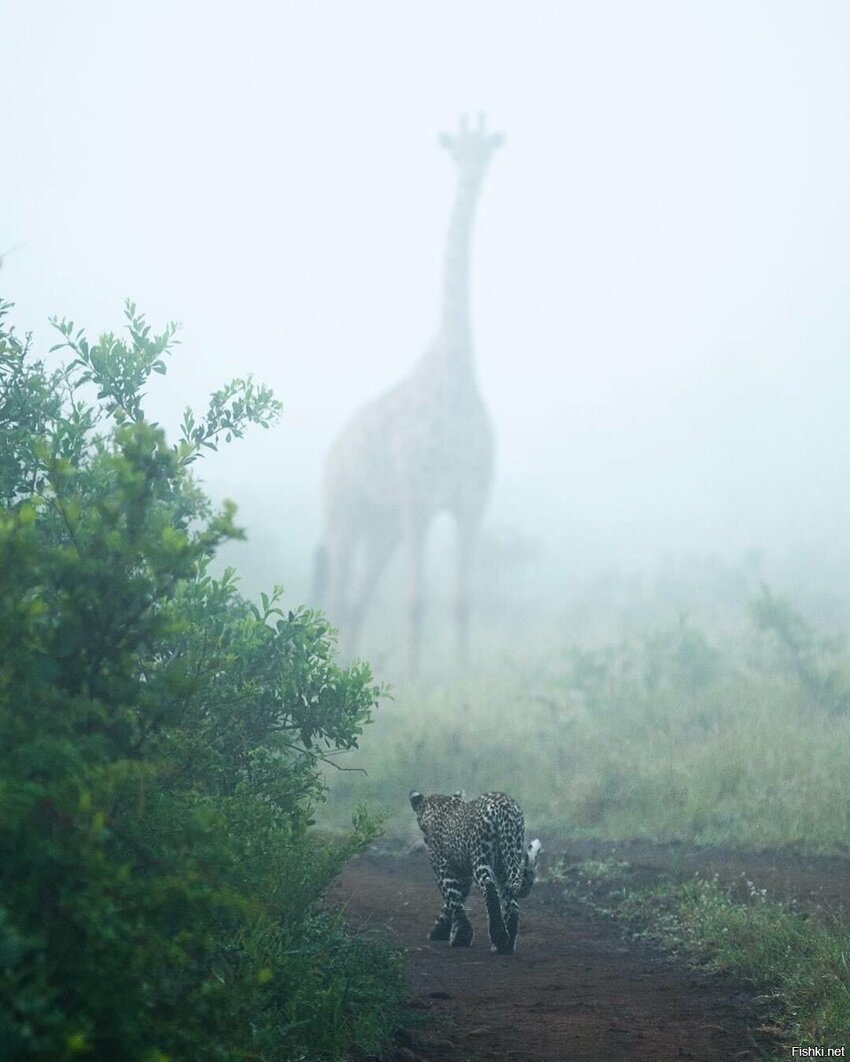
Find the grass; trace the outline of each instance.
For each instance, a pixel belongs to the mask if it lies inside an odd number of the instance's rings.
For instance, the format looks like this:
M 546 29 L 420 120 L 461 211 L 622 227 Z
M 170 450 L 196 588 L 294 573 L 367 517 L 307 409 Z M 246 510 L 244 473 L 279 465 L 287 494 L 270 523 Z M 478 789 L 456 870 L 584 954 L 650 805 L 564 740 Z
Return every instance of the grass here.
M 698 681 L 668 660 L 648 683 L 645 643 L 590 652 L 566 647 L 543 655 L 504 653 L 474 675 L 396 688 L 392 699 L 383 703 L 359 750 L 344 762 L 367 774 L 330 772 L 331 800 L 324 813 L 328 822 L 347 822 L 350 807 L 365 798 L 387 815 L 388 832 L 413 838 L 415 831 L 406 796 L 412 787 L 427 792 L 507 790 L 520 800 L 533 830 L 612 839 L 634 837 L 758 847 L 793 845 L 821 851 L 844 851 L 850 832 L 850 795 L 843 776 L 850 754 L 850 718 L 813 707 L 795 676 L 739 663 L 732 649 L 718 649 L 713 672 Z
M 553 869 L 549 879 L 566 882 L 568 893 L 625 922 L 634 932 L 707 969 L 748 981 L 792 1042 L 804 1046 L 842 1046 L 850 1036 L 850 928 L 843 922 L 806 915 L 789 903 L 778 903 L 749 881 L 736 888 L 722 885 L 718 879 L 695 876 L 686 881 L 664 880 L 650 887 L 634 887 L 628 862 L 596 861 Z

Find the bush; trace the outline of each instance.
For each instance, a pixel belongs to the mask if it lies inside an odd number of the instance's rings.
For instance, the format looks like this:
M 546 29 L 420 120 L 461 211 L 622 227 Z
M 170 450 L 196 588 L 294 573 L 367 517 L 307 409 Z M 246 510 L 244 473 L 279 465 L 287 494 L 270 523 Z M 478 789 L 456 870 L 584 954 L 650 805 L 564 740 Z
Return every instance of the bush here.
M 757 629 L 772 638 L 780 666 L 797 680 L 810 705 L 836 715 L 846 714 L 850 705 L 850 694 L 842 658 L 845 647 L 842 639 L 825 637 L 807 623 L 797 610 L 785 599 L 774 595 L 765 584 L 761 584 L 760 593 L 751 603 L 751 613 Z
M 50 373 L 6 323 L 9 305 L 1 304 L 0 323 L 0 738 L 4 766 L 0 789 L 0 1053 L 1 1057 L 139 1059 L 338 1057 L 355 1045 L 372 1051 L 396 1020 L 402 987 L 396 957 L 352 939 L 320 907 L 322 891 L 348 857 L 374 834 L 375 825 L 360 813 L 349 840 L 331 845 L 311 832 L 311 812 L 323 792 L 318 769 L 330 754 L 355 747 L 380 693 L 366 665 L 339 668 L 332 633 L 321 616 L 306 609 L 282 610 L 279 590 L 254 605 L 241 598 L 232 571 L 214 579 L 209 565 L 220 543 L 239 535 L 230 504 L 215 513 L 190 472 L 197 457 L 255 424 L 269 425 L 281 410 L 268 389 L 240 379 L 213 395 L 204 418 L 185 413 L 180 440 L 172 446 L 142 412 L 142 389 L 152 373 L 163 373 L 175 329 L 155 335 L 130 303 L 126 308 L 129 342 L 108 334 L 93 346 L 67 322 L 55 322 L 72 360 Z

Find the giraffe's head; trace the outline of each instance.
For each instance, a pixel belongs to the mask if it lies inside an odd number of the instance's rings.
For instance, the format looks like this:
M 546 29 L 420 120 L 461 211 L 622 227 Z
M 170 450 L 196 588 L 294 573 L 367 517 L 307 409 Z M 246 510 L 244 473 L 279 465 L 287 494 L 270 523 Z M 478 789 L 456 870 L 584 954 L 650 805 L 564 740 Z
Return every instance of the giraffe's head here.
M 441 133 L 440 144 L 445 147 L 460 169 L 469 175 L 479 177 L 483 175 L 492 156 L 504 141 L 503 134 L 486 132 L 483 113 L 479 113 L 477 127 L 471 130 L 466 114 L 461 118 L 458 133 Z

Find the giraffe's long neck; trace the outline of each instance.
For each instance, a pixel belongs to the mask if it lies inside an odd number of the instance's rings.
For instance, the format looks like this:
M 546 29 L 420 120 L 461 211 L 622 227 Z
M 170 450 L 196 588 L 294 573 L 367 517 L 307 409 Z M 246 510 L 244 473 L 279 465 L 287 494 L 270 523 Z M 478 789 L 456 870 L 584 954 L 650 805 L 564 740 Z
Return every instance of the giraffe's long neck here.
M 476 204 L 481 182 L 480 175 L 466 173 L 461 169 L 448 230 L 444 264 L 443 301 L 441 325 L 442 337 L 453 351 L 453 356 L 460 362 L 466 360 L 470 365 L 457 368 L 471 367 L 472 349 L 469 293 L 470 289 L 470 272 L 471 242 Z

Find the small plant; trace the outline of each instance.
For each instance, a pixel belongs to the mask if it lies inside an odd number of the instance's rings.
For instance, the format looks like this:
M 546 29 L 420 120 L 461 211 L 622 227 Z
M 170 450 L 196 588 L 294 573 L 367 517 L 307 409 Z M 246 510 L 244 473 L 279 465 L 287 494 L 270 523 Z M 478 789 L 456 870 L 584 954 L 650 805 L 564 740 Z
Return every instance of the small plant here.
M 601 860 L 584 860 L 578 863 L 571 863 L 562 858 L 551 865 L 540 879 L 550 882 L 560 882 L 568 879 L 579 880 L 589 883 L 605 882 L 610 883 L 620 883 L 628 878 L 631 865 L 626 861 L 609 858 Z

